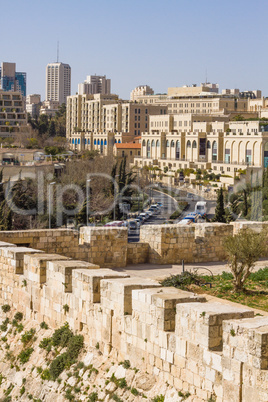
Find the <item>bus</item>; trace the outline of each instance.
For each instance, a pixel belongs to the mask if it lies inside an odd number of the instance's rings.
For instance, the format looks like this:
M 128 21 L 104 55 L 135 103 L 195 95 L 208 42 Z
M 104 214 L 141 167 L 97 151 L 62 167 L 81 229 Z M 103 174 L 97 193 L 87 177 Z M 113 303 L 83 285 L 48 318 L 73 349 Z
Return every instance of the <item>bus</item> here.
M 195 206 L 195 213 L 202 216 L 206 215 L 207 211 L 207 203 L 204 201 L 198 201 Z

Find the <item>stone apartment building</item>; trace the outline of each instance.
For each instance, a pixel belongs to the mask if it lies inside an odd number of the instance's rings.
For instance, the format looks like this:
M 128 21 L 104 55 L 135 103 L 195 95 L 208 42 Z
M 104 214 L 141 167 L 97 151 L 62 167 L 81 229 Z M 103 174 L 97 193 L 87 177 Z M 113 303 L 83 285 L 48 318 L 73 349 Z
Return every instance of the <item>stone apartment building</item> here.
M 151 105 L 139 104 L 127 101 L 120 100 L 117 95 L 104 95 L 100 94 L 88 95 L 84 94 L 67 97 L 67 138 L 71 149 L 80 151 L 83 150 L 90 150 L 99 149 L 101 153 L 106 154 L 110 146 L 113 150 L 114 143 L 127 142 L 131 140 L 136 136 L 140 136 L 142 132 L 149 131 L 149 115 L 163 115 L 167 113 L 167 107 L 160 105 Z
M 177 115 L 155 116 L 150 117 L 150 131 L 142 133 L 141 138 L 141 156 L 135 157 L 134 164 L 139 167 L 147 166 L 151 165 L 163 169 L 167 166 L 169 170 L 175 171 L 182 168 L 197 168 L 211 170 L 216 173 L 220 173 L 235 176 L 239 169 L 243 170 L 249 167 L 253 169 L 260 168 L 268 166 L 268 122 L 254 121 L 228 121 L 227 116 L 202 116 L 187 114 Z
M 27 124 L 27 120 L 24 103 L 23 96 L 20 92 L 16 91 L 18 92 L 0 90 L 0 137 L 7 137 L 12 136 L 12 132 L 14 134 L 22 131 L 26 129 Z

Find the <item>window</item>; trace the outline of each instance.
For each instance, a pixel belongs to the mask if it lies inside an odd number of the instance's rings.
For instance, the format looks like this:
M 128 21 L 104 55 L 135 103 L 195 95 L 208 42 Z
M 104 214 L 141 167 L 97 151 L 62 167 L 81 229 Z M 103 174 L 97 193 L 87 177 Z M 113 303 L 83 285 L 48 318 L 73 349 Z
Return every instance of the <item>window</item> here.
M 190 148 L 191 147 L 191 143 L 189 139 L 187 142 L 187 148 Z
M 169 147 L 169 141 L 167 139 L 166 143 L 166 147 Z
M 130 151 L 130 156 L 132 156 L 132 151 Z
M 214 141 L 212 147 L 212 160 L 215 161 L 217 160 L 217 143 L 218 142 Z
M 195 140 L 194 139 L 192 146 L 192 148 L 197 148 L 197 144 Z
M 211 149 L 211 145 L 210 141 L 207 141 L 207 149 Z

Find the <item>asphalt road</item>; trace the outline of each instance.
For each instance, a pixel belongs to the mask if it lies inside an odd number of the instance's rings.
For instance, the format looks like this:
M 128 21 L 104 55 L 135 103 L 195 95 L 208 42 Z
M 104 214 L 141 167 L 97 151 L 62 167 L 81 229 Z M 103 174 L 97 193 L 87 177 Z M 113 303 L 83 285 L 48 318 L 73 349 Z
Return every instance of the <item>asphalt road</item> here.
M 143 225 L 153 225 L 162 224 L 169 219 L 170 215 L 175 212 L 177 208 L 176 201 L 171 197 L 166 194 L 159 191 L 153 189 L 150 194 L 152 198 L 153 203 L 160 202 L 163 204 L 160 214 L 154 215 L 148 220 Z M 186 210 L 182 212 L 180 218 L 175 222 L 178 222 L 184 218 L 188 213 L 195 211 L 195 206 L 197 201 L 207 201 L 207 214 L 210 219 L 214 216 L 215 212 L 216 201 L 205 200 L 204 198 L 196 195 L 192 193 L 186 193 L 191 194 L 192 198 L 185 197 L 181 199 L 188 201 L 188 206 Z M 139 242 L 139 230 L 136 231 L 129 231 L 128 238 L 128 242 Z

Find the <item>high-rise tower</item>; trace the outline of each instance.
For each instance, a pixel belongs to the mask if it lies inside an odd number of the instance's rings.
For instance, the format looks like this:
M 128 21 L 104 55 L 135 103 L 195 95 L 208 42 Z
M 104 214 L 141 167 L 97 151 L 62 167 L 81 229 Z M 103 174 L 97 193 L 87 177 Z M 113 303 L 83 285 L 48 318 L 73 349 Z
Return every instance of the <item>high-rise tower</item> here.
M 54 63 L 49 63 L 46 68 L 46 101 L 57 101 L 61 105 L 62 103 L 66 103 L 67 96 L 70 96 L 71 92 L 71 67 L 67 64 L 58 62 Z

